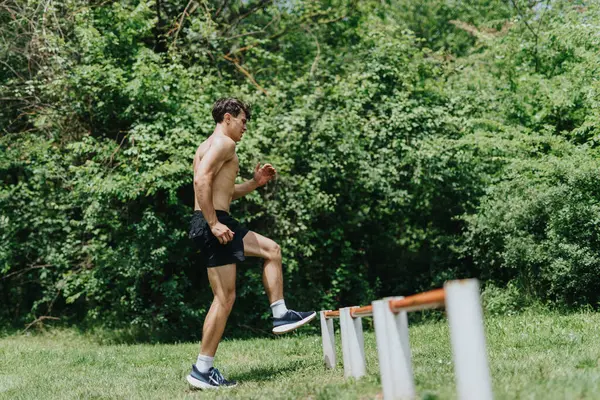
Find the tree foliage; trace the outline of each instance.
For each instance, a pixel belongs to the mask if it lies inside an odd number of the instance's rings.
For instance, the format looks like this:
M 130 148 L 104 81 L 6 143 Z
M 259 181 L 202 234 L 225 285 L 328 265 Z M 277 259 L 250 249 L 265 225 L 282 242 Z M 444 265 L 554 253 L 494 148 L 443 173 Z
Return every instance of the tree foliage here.
M 468 5 L 447 0 L 373 2 L 369 1 L 127 1 L 103 3 L 69 0 L 42 4 L 14 0 L 1 4 L 0 87 L 2 136 L 0 140 L 0 255 L 2 318 L 15 324 L 51 314 L 72 322 L 132 328 L 170 338 L 197 336 L 212 295 L 186 233 L 193 205 L 191 160 L 197 145 L 214 129 L 210 111 L 216 98 L 235 94 L 252 103 L 255 117 L 238 149 L 243 179 L 257 162 L 271 162 L 278 170 L 278 180 L 234 203 L 232 213 L 252 229 L 276 240 L 283 247 L 286 299 L 297 308 L 325 308 L 365 303 L 379 296 L 406 294 L 440 285 L 445 279 L 472 276 L 568 305 L 596 304 L 597 228 L 598 210 L 596 186 L 599 88 L 597 79 L 599 7 L 557 2 L 473 1 Z M 231 322 L 261 327 L 268 315 L 258 260 L 238 265 L 238 300 Z

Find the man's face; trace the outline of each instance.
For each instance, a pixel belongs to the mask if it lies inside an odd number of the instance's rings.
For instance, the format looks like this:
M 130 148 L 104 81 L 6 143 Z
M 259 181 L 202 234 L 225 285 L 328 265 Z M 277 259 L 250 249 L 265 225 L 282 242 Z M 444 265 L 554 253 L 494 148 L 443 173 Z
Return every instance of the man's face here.
M 228 124 L 228 129 L 230 133 L 231 137 L 234 141 L 238 142 L 242 139 L 243 134 L 246 130 L 246 125 L 247 119 L 244 111 L 242 110 L 237 117 L 229 115 Z

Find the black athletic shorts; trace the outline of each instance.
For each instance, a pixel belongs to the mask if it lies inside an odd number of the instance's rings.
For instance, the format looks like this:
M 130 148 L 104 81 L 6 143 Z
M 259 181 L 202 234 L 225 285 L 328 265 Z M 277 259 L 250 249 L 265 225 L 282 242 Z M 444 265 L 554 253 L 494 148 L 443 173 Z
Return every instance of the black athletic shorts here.
M 201 211 L 195 211 L 190 223 L 189 236 L 193 241 L 203 263 L 208 267 L 215 267 L 230 264 L 234 264 L 245 260 L 244 251 L 243 238 L 250 231 L 224 211 L 220 210 L 216 210 L 217 219 L 221 223 L 225 225 L 234 232 L 234 239 L 226 244 L 221 244 L 218 240 L 212 233 L 208 224 Z

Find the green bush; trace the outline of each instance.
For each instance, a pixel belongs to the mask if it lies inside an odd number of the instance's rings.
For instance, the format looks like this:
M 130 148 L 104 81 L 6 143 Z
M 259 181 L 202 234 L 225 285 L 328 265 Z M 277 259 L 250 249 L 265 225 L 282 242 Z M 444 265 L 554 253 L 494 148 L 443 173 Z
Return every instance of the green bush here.
M 600 185 L 597 178 L 600 165 L 597 153 L 584 149 L 574 149 L 567 154 L 542 156 L 538 161 L 516 162 L 509 168 L 509 178 L 497 185 L 483 199 L 478 213 L 470 219 L 468 236 L 475 263 L 486 278 L 502 282 L 513 280 L 529 294 L 541 299 L 573 305 L 598 304 L 599 285 L 595 278 L 600 264 L 598 253 L 600 227 Z
M 283 247 L 288 302 L 301 309 L 365 303 L 382 293 L 412 292 L 432 285 L 431 279 L 453 263 L 446 250 L 457 240 L 453 216 L 479 193 L 477 167 L 468 156 L 470 144 L 460 142 L 455 113 L 439 84 L 443 71 L 439 60 L 417 45 L 418 39 L 399 25 L 381 25 L 379 17 L 369 14 L 331 23 L 343 36 L 323 41 L 317 65 L 305 36 L 296 34 L 253 48 L 247 68 L 271 68 L 273 62 L 284 71 L 302 66 L 303 74 L 278 75 L 278 80 L 265 79 L 266 98 L 232 68 L 189 62 L 198 44 L 186 29 L 177 48 L 162 52 L 150 48 L 155 12 L 148 3 L 123 4 L 78 10 L 68 46 L 56 46 L 57 58 L 44 61 L 57 69 L 53 81 L 36 80 L 36 95 L 60 104 L 60 108 L 46 107 L 28 117 L 34 131 L 25 134 L 11 132 L 1 140 L 8 156 L 2 166 L 3 185 L 0 206 L 8 230 L 3 232 L 2 263 L 7 279 L 2 281 L 7 315 L 22 321 L 53 313 L 76 322 L 165 332 L 171 337 L 199 335 L 202 318 L 211 298 L 204 270 L 198 266 L 186 232 L 193 199 L 190 164 L 194 149 L 213 128 L 209 109 L 217 96 L 237 93 L 255 104 L 251 133 L 239 147 L 242 176 L 258 161 L 270 161 L 279 169 L 278 181 L 234 204 L 232 211 L 251 228 L 277 240 Z M 232 327 L 243 315 L 245 324 L 258 324 L 269 315 L 258 268 L 253 261 L 239 268 L 239 298 L 243 298 L 232 316 Z M 323 15 L 323 10 L 310 8 L 286 16 L 288 23 L 307 23 L 307 14 Z M 297 44 L 304 55 L 287 55 L 272 48 Z M 316 20 L 311 33 L 327 36 L 327 24 Z M 246 23 L 259 24 L 263 17 L 259 12 Z M 352 53 L 337 52 L 352 41 Z M 443 199 L 438 208 L 429 209 L 435 198 Z M 191 19 L 191 30 L 206 16 Z M 415 272 L 424 267 L 431 271 L 419 277 Z M 415 279 L 396 280 L 401 274 Z M 252 26 L 242 26 L 241 35 Z
M 514 315 L 522 311 L 524 308 L 532 306 L 532 301 L 518 287 L 518 285 L 512 281 L 505 285 L 501 286 L 496 286 L 491 280 L 485 287 L 482 292 L 482 305 L 484 310 L 487 315 Z
M 248 133 L 238 147 L 241 175 L 246 179 L 256 162 L 271 162 L 279 171 L 278 180 L 232 204 L 232 213 L 252 229 L 276 240 L 283 248 L 287 303 L 298 308 L 328 308 L 366 303 L 379 296 L 408 294 L 438 286 L 448 279 L 474 276 L 491 282 L 493 312 L 512 312 L 525 303 L 513 303 L 493 291 L 511 282 L 523 294 L 572 306 L 597 302 L 593 277 L 597 262 L 595 161 L 598 126 L 597 38 L 593 26 L 600 18 L 596 5 L 582 9 L 558 4 L 540 14 L 519 1 L 521 13 L 504 2 L 474 2 L 472 8 L 444 0 L 428 0 L 428 14 L 411 2 L 350 1 L 298 2 L 294 4 L 254 1 L 188 3 L 181 1 L 164 3 L 129 1 L 116 3 L 54 2 L 45 10 L 26 3 L 13 14 L 2 8 L 0 19 L 13 29 L 1 31 L 0 98 L 7 99 L 0 112 L 0 183 L 0 272 L 1 318 L 16 325 L 49 314 L 69 323 L 101 325 L 146 336 L 172 339 L 197 337 L 212 295 L 186 232 L 193 205 L 191 160 L 195 149 L 214 128 L 210 112 L 215 98 L 234 94 L 252 103 L 255 111 Z M 238 335 L 240 323 L 262 331 L 269 316 L 258 262 L 252 259 L 238 268 L 238 301 L 229 325 Z

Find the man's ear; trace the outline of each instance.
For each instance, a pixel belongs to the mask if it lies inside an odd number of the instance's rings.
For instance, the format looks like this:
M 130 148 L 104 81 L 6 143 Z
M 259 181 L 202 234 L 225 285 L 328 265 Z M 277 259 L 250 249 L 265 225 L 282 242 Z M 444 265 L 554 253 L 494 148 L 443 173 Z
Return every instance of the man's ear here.
M 232 115 L 229 113 L 225 113 L 223 118 L 223 122 L 229 124 L 231 120 Z

